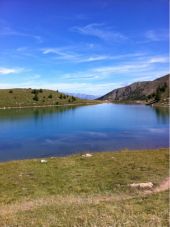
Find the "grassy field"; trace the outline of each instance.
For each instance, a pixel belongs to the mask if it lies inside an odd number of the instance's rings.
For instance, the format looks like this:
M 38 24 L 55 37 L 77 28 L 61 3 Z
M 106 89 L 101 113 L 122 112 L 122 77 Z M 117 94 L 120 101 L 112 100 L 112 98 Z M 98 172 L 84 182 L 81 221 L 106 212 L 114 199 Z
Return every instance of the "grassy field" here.
M 54 158 L 48 158 L 46 163 L 41 163 L 39 159 L 8 162 L 0 164 L 0 226 L 83 226 L 95 226 L 99 227 L 112 226 L 154 226 L 168 226 L 168 192 L 161 192 L 156 194 L 146 195 L 140 190 L 129 188 L 128 184 L 136 182 L 146 182 L 150 181 L 154 183 L 154 187 L 158 185 L 162 180 L 168 176 L 168 168 L 169 156 L 168 149 L 159 149 L 161 150 L 130 151 L 98 153 L 94 153 L 92 157 L 82 157 L 82 155 L 76 155 L 68 157 Z
M 84 100 L 70 96 L 64 94 L 59 92 L 49 90 L 41 89 L 0 89 L 0 108 L 7 107 L 18 107 L 37 106 L 60 105 L 70 104 L 77 104 L 82 103 L 80 104 L 93 103 L 101 103 L 98 101 L 88 100 Z

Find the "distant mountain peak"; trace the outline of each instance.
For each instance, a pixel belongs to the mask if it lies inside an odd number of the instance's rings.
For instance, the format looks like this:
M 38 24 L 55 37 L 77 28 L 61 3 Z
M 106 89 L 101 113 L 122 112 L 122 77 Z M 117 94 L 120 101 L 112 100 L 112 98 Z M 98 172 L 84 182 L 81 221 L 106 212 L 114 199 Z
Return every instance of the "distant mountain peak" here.
M 76 97 L 82 99 L 93 100 L 98 98 L 98 96 L 92 95 L 81 93 L 65 93 L 68 95 Z

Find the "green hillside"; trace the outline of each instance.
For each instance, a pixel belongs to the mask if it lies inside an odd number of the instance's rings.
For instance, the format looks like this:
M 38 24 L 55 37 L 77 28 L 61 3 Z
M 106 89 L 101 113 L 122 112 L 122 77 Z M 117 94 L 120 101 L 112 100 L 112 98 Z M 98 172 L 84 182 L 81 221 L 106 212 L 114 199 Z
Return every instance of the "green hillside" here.
M 40 89 L 1 89 L 0 92 L 0 108 L 9 107 L 20 107 L 39 106 L 58 105 L 73 104 L 77 104 L 96 103 L 96 101 L 85 100 L 77 98 L 73 96 L 66 95 L 63 93 L 58 92 L 50 90 Z

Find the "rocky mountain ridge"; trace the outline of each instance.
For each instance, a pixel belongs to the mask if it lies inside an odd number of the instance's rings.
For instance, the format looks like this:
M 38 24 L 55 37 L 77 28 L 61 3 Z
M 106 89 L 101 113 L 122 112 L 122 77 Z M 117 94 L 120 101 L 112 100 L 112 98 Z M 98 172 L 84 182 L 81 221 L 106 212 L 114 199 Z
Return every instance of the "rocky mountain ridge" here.
M 150 81 L 136 82 L 130 85 L 121 88 L 115 89 L 103 96 L 97 99 L 99 100 L 117 102 L 129 101 L 136 102 L 143 102 L 147 104 L 159 102 L 163 102 L 168 103 L 169 101 L 169 80 L 170 74 L 168 74 L 164 76 L 159 78 L 152 81 Z

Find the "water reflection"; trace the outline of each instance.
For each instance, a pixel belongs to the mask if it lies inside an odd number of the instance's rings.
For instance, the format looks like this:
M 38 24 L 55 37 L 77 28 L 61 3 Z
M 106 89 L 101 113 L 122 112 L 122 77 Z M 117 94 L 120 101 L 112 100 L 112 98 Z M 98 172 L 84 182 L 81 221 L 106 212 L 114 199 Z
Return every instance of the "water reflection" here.
M 7 121 L 12 120 L 10 121 L 16 120 L 20 120 L 32 118 L 36 121 L 40 120 L 46 116 L 56 114 L 61 114 L 65 112 L 66 111 L 73 110 L 77 108 L 78 106 L 59 106 L 59 107 L 41 108 L 34 108 L 16 109 L 10 109 L 0 110 L 0 124 L 2 121 L 9 120 Z
M 163 123 L 168 123 L 169 121 L 169 108 L 167 107 L 153 107 L 153 109 L 155 112 L 158 120 Z
M 13 120 L 19 120 L 31 118 L 32 119 L 33 117 L 35 121 L 41 120 L 46 116 L 57 114 L 65 114 L 63 113 L 71 110 L 73 110 L 72 111 L 81 106 L 58 106 L 60 107 L 41 108 L 35 108 L 17 109 L 10 109 L 0 110 L 0 123 L 3 121 L 8 120 L 12 121 Z M 169 121 L 169 108 L 167 107 L 150 107 L 156 114 L 157 119 L 163 123 L 168 123 Z M 122 105 L 117 104 L 117 107 L 122 106 L 124 106 Z M 123 105 L 126 107 L 126 106 L 130 106 L 128 105 Z M 149 106 L 145 107 L 148 108 L 148 107 Z

